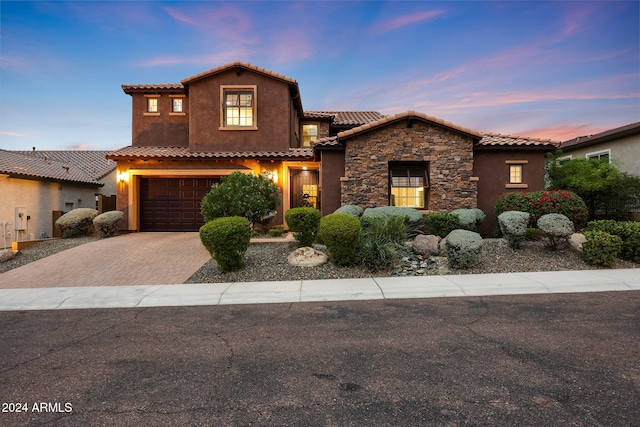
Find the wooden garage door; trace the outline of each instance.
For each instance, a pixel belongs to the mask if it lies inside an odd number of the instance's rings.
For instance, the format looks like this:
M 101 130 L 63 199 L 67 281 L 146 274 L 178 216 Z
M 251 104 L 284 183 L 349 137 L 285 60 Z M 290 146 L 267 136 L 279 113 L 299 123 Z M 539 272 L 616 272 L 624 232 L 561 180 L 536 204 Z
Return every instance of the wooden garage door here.
M 205 223 L 200 213 L 200 202 L 203 196 L 211 190 L 211 185 L 215 182 L 219 182 L 219 178 L 141 178 L 140 201 L 140 223 L 141 231 L 197 231 Z

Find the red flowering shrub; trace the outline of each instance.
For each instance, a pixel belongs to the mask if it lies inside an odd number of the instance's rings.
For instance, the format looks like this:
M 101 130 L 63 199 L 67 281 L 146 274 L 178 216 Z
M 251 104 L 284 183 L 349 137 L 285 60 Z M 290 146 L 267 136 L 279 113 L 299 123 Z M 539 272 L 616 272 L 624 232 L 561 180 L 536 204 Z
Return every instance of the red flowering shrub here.
M 538 219 L 545 214 L 554 213 L 562 214 L 570 219 L 573 223 L 576 230 L 580 230 L 585 226 L 589 216 L 587 207 L 583 200 L 573 192 L 562 190 L 553 190 L 549 191 L 541 191 L 525 193 L 523 192 L 516 192 L 506 193 L 499 197 L 496 203 L 495 210 L 496 217 L 503 212 L 513 210 L 526 212 L 530 214 L 530 227 L 535 228 Z

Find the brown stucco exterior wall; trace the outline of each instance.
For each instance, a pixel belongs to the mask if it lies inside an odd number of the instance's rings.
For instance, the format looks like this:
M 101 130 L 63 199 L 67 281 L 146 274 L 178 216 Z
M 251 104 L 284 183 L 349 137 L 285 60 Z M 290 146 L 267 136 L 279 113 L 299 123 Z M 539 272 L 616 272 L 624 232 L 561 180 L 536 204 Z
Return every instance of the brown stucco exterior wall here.
M 157 115 L 151 115 L 147 114 L 147 97 L 142 93 L 132 93 L 132 146 L 188 146 L 189 140 L 189 105 L 188 97 L 183 98 L 183 114 L 176 114 L 172 113 L 172 98 L 166 93 L 159 94 L 158 103 L 158 111 Z
M 321 211 L 324 216 L 332 213 L 341 206 L 341 183 L 340 178 L 344 176 L 345 172 L 345 153 L 341 150 L 326 150 L 321 152 L 320 176 Z
M 272 220 L 271 224 L 280 224 L 284 223 L 283 207 L 284 203 L 283 178 L 283 172 L 282 162 L 278 161 L 261 162 L 253 160 L 230 160 L 178 159 L 176 160 L 118 160 L 117 171 L 121 173 L 129 173 L 127 181 L 117 183 L 116 209 L 122 211 L 125 215 L 120 225 L 121 230 L 138 231 L 139 199 L 138 189 L 141 177 L 157 177 L 168 178 L 191 177 L 216 177 L 228 175 L 232 170 L 251 171 L 256 174 L 266 171 L 278 171 L 279 179 L 277 184 L 280 189 L 281 204 L 277 208 L 277 214 Z
M 428 209 L 434 211 L 447 211 L 464 207 L 477 207 L 476 183 L 472 180 L 473 164 L 473 141 L 471 137 L 427 122 L 413 120 L 410 128 L 406 119 L 350 138 L 346 140 L 345 163 L 345 173 L 348 181 L 342 181 L 341 204 L 355 204 L 364 208 L 389 205 L 389 176 L 388 163 L 394 161 L 412 161 L 429 162 L 429 179 L 430 183 Z
M 239 75 L 233 69 L 189 83 L 189 92 L 190 112 L 189 117 L 189 145 L 191 151 L 287 151 L 291 146 L 297 124 L 292 122 L 295 113 L 289 90 L 289 84 L 265 75 L 246 70 Z M 229 86 L 256 86 L 257 107 L 256 112 L 257 130 L 220 130 L 222 109 L 220 93 L 222 85 Z
M 474 175 L 479 177 L 478 188 L 478 206 L 487 216 L 479 231 L 486 235 L 492 234 L 498 229 L 494 213 L 495 204 L 499 196 L 506 192 L 522 191 L 524 192 L 544 190 L 544 166 L 545 152 L 528 150 L 476 150 L 474 157 Z M 509 162 L 523 160 L 527 162 L 522 169 L 522 182 L 527 188 L 509 188 Z

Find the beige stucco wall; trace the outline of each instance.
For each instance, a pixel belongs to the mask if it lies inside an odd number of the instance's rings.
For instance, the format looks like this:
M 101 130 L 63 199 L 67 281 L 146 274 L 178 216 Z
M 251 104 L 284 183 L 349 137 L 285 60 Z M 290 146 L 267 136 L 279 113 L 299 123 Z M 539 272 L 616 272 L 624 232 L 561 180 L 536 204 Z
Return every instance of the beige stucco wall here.
M 15 178 L 11 178 L 6 175 L 0 175 L 0 223 L 12 223 L 10 228 L 11 236 L 7 238 L 7 247 L 11 247 L 11 241 L 18 241 L 29 240 L 32 233 L 37 240 L 45 233 L 51 238 L 53 229 L 52 211 L 59 210 L 65 211 L 71 208 L 95 208 L 95 194 L 99 192 L 99 187 L 80 186 Z M 17 207 L 25 208 L 26 214 L 31 217 L 27 223 L 27 230 L 16 232 L 15 220 Z M 0 247 L 4 246 L 4 239 L 2 227 L 0 227 Z
M 575 159 L 584 158 L 587 154 L 606 150 L 610 149 L 612 163 L 619 167 L 621 171 L 635 175 L 640 176 L 640 133 L 615 140 L 592 145 L 587 147 L 582 147 L 570 150 L 565 150 L 564 155 L 569 156 Z

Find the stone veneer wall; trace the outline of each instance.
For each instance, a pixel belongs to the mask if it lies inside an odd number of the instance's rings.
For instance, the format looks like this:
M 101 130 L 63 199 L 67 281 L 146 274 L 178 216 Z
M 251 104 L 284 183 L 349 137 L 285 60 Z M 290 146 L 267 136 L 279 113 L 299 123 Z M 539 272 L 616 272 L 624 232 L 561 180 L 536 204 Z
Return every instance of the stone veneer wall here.
M 354 204 L 363 207 L 387 206 L 389 202 L 389 174 L 388 163 L 394 161 L 413 161 L 428 162 L 429 185 L 428 209 L 434 211 L 448 211 L 459 208 L 477 207 L 477 183 L 471 180 L 473 169 L 473 142 L 472 138 L 450 130 L 421 121 L 413 120 L 412 127 L 407 127 L 407 119 L 348 139 L 346 143 L 345 160 L 345 178 L 342 183 L 341 194 L 341 205 Z

